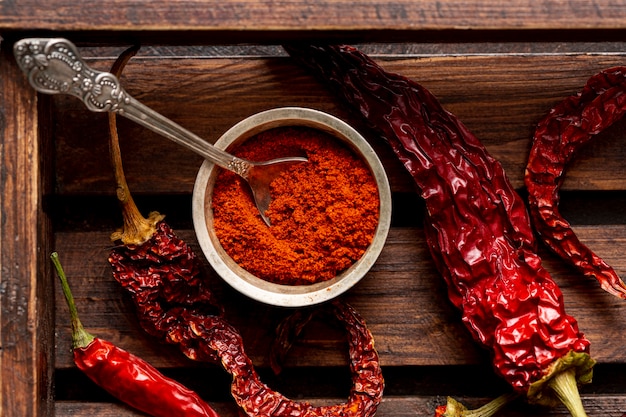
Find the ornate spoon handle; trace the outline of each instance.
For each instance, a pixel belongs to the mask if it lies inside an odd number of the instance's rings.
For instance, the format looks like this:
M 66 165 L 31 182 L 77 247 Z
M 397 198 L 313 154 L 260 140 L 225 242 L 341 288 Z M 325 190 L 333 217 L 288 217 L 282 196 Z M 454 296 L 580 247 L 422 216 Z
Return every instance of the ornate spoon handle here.
M 17 42 L 14 47 L 14 55 L 19 66 L 27 76 L 30 83 L 38 92 L 49 94 L 65 94 L 72 95 L 82 100 L 89 110 L 96 112 L 115 112 L 188 148 L 223 168 L 233 171 L 246 178 L 250 165 L 247 161 L 235 157 L 213 146 L 205 140 L 139 102 L 127 93 L 113 74 L 92 69 L 85 63 L 74 44 L 63 38 L 27 38 Z

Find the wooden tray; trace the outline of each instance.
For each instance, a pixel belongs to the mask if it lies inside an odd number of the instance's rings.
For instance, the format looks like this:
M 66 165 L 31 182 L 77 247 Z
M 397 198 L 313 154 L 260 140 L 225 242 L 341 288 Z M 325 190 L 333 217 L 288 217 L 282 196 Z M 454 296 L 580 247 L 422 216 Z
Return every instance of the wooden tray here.
M 202 394 L 224 416 L 238 415 L 228 391 L 229 379 L 218 366 L 192 363 L 170 346 L 160 345 L 140 331 L 130 303 L 111 276 L 106 257 L 111 246 L 109 234 L 122 224 L 108 154 L 106 115 L 89 113 L 75 98 L 37 96 L 14 64 L 11 51 L 12 41 L 32 34 L 51 33 L 77 41 L 92 66 L 106 71 L 125 47 L 140 39 L 144 46 L 126 68 L 122 80 L 130 94 L 211 141 L 244 117 L 267 108 L 292 105 L 316 108 L 342 117 L 362 132 L 382 156 L 394 193 L 394 224 L 381 257 L 364 281 L 348 293 L 347 299 L 364 316 L 376 340 L 386 378 L 386 392 L 377 416 L 431 415 L 449 394 L 475 407 L 503 392 L 505 386 L 493 373 L 488 355 L 471 340 L 446 296 L 445 287 L 427 252 L 422 229 L 423 205 L 408 176 L 386 146 L 355 120 L 327 89 L 289 59 L 279 44 L 300 39 L 356 43 L 385 67 L 424 84 L 484 142 L 491 154 L 502 162 L 515 187 L 524 193 L 522 178 L 532 132 L 537 121 L 559 100 L 578 91 L 589 77 L 602 69 L 626 63 L 626 7 L 606 2 L 507 2 L 506 6 L 477 1 L 328 2 L 276 4 L 269 2 L 153 1 L 148 7 L 132 2 L 100 2 L 97 11 L 89 4 L 67 4 L 54 0 L 45 9 L 0 1 L 0 144 L 0 320 L 0 416 L 134 416 L 138 414 L 108 396 L 76 370 L 71 359 L 67 312 L 47 257 L 57 249 L 71 281 L 84 325 L 92 332 L 133 352 Z M 213 282 L 232 322 L 242 333 L 247 351 L 269 385 L 291 397 L 321 403 L 343 401 L 349 388 L 346 349 L 341 334 L 323 323 L 314 323 L 290 354 L 284 373 L 274 377 L 268 367 L 268 349 L 275 327 L 288 311 L 262 305 L 233 292 L 215 276 Z M 625 276 L 626 219 L 622 213 L 626 197 L 624 121 L 599 135 L 570 166 L 562 194 L 562 210 L 582 239 L 619 272 Z M 567 309 L 592 343 L 592 355 L 598 360 L 594 382 L 581 390 L 589 416 L 622 416 L 626 411 L 626 303 L 612 297 L 541 248 L 546 266 L 563 289 Z M 143 212 L 161 210 L 178 233 L 200 253 L 191 224 L 191 191 L 201 160 L 196 155 L 124 120 L 119 121 L 122 150 L 129 185 Z M 517 401 L 501 414 L 507 416 L 567 416 L 565 408 L 543 409 Z

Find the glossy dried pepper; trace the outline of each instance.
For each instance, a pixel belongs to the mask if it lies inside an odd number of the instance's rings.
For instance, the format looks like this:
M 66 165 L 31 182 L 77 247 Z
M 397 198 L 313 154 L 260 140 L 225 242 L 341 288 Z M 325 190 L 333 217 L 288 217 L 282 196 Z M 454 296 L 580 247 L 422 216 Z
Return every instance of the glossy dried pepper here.
M 555 253 L 574 266 L 585 275 L 597 279 L 604 290 L 620 298 L 626 298 L 626 284 L 622 281 L 613 268 L 580 241 L 569 223 L 559 211 L 560 196 L 559 191 L 563 183 L 567 166 L 580 149 L 600 133 L 624 116 L 626 112 L 626 67 L 618 67 L 605 70 L 591 77 L 580 92 L 561 101 L 539 122 L 535 131 L 525 175 L 525 183 L 528 190 L 529 207 L 534 226 L 542 239 Z
M 147 362 L 110 342 L 93 336 L 85 330 L 79 318 L 74 300 L 66 277 L 56 252 L 50 256 L 56 269 L 70 313 L 72 328 L 73 350 L 74 362 L 80 370 L 99 386 L 121 401 L 134 408 L 155 417 L 170 417 L 183 415 L 187 417 L 218 417 L 217 413 L 196 393 L 174 380 L 165 376 Z
M 512 187 L 498 161 L 491 157 L 480 141 L 424 87 L 402 75 L 390 73 L 356 48 L 348 46 L 285 45 L 289 54 L 325 81 L 344 98 L 346 103 L 386 140 L 412 177 L 426 203 L 427 211 L 425 231 L 435 263 L 447 282 L 451 301 L 462 311 L 463 320 L 472 335 L 492 352 L 494 368 L 517 392 L 526 394 L 530 401 L 547 405 L 563 400 L 575 417 L 585 415 L 575 382 L 589 382 L 594 361 L 588 355 L 589 343 L 580 332 L 575 319 L 565 313 L 561 291 L 542 265 L 535 249 L 535 241 L 524 203 Z M 564 393 L 560 390 L 565 383 L 574 392 Z
M 293 401 L 263 384 L 244 350 L 243 341 L 238 331 L 224 319 L 222 308 L 213 295 L 202 272 L 202 265 L 190 247 L 175 235 L 159 213 L 151 213 L 147 219 L 140 214 L 129 191 L 123 172 L 115 115 L 111 114 L 109 120 L 111 139 L 111 155 L 118 187 L 118 197 L 122 205 L 124 227 L 111 236 L 112 240 L 123 243 L 110 251 L 109 260 L 115 278 L 130 295 L 135 305 L 140 323 L 145 331 L 159 339 L 177 346 L 184 355 L 193 360 L 220 363 L 232 377 L 231 392 L 238 405 L 248 416 L 271 417 L 322 416 L 369 417 L 374 415 L 381 400 L 384 387 L 384 380 L 372 336 L 359 314 L 348 305 L 337 302 L 331 305 L 333 314 L 345 327 L 348 334 L 350 361 L 353 383 L 347 403 L 316 407 L 306 402 Z M 128 52 L 117 60 L 113 72 L 118 73 L 132 52 Z

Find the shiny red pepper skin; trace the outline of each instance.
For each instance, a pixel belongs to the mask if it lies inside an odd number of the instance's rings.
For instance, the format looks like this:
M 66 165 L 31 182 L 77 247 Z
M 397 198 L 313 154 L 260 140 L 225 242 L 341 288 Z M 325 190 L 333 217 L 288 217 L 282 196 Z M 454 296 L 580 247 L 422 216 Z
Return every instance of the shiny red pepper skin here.
M 72 344 L 75 363 L 80 370 L 99 386 L 121 401 L 154 417 L 188 416 L 193 417 L 218 417 L 217 413 L 196 394 L 179 383 L 165 376 L 147 362 L 107 341 L 95 337 L 87 332 L 82 325 L 70 287 L 57 253 L 53 252 L 50 257 L 60 279 L 63 293 L 69 310 L 72 330 Z
M 528 392 L 531 386 L 549 373 L 552 364 L 572 352 L 587 354 L 590 344 L 580 332 L 575 319 L 566 314 L 560 289 L 541 265 L 541 261 L 536 253 L 533 233 L 524 203 L 511 186 L 500 164 L 490 156 L 478 139 L 425 88 L 401 75 L 389 73 L 364 54 L 351 46 L 312 46 L 290 45 L 285 47 L 288 53 L 330 85 L 358 115 L 386 140 L 412 176 L 426 203 L 427 215 L 425 231 L 437 267 L 447 281 L 450 299 L 462 312 L 464 322 L 472 335 L 493 353 L 493 363 L 498 373 L 518 392 Z M 581 367 L 584 380 L 591 374 L 591 366 Z
M 171 417 L 175 416 L 196 417 L 218 417 L 218 414 L 193 391 L 160 373 L 157 369 L 142 359 L 102 339 L 94 338 L 88 346 L 74 349 L 74 360 L 78 368 L 99 386 L 120 400 L 136 409 L 155 417 Z
M 528 192 L 529 206 L 534 226 L 545 243 L 557 254 L 587 276 L 597 279 L 606 291 L 620 298 L 626 298 L 626 285 L 617 274 L 615 270 L 580 241 L 568 222 L 561 214 L 558 207 L 560 199 L 559 191 L 564 180 L 567 166 L 581 148 L 601 132 L 623 117 L 626 112 L 626 67 L 618 67 L 605 70 L 591 77 L 580 92 L 561 101 L 539 122 L 535 131 L 525 175 L 525 182 Z

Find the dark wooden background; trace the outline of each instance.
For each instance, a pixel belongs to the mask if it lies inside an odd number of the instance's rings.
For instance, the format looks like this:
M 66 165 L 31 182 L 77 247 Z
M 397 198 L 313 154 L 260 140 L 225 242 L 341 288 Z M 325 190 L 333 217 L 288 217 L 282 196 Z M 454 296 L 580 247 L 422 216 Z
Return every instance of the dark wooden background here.
M 327 111 L 350 122 L 365 135 L 378 152 L 388 172 L 394 197 L 393 226 L 381 257 L 366 278 L 345 296 L 367 320 L 380 354 L 386 380 L 385 396 L 377 416 L 428 416 L 449 394 L 476 407 L 507 389 L 493 373 L 488 356 L 469 337 L 446 298 L 444 285 L 427 254 L 422 231 L 423 206 L 409 179 L 389 150 L 348 114 L 330 92 L 289 59 L 280 47 L 281 42 L 309 39 L 356 43 L 385 67 L 424 84 L 482 140 L 492 154 L 502 162 L 515 187 L 524 195 L 522 176 L 535 123 L 559 100 L 578 91 L 590 76 L 607 67 L 626 64 L 626 6 L 620 2 L 556 1 L 523 2 L 455 1 L 335 2 L 181 1 L 71 3 L 54 0 L 44 7 L 33 1 L 0 1 L 0 34 L 3 38 L 0 60 L 0 309 L 0 416 L 140 416 L 109 397 L 79 373 L 71 362 L 68 314 L 47 258 L 51 250 L 58 250 L 72 284 L 84 325 L 92 332 L 133 352 L 197 391 L 225 416 L 237 415 L 228 391 L 229 378 L 217 366 L 192 362 L 140 332 L 129 301 L 112 278 L 106 259 L 111 243 L 108 235 L 122 224 L 108 156 L 106 115 L 89 113 L 75 98 L 36 96 L 16 67 L 10 51 L 13 40 L 34 34 L 65 36 L 78 43 L 92 66 L 106 71 L 119 53 L 138 40 L 143 47 L 126 68 L 122 80 L 130 94 L 212 142 L 246 115 L 277 106 L 305 106 Z M 226 308 L 227 317 L 242 333 L 247 350 L 267 384 L 291 397 L 319 403 L 343 401 L 349 388 L 346 351 L 341 333 L 321 322 L 310 327 L 290 355 L 284 373 L 275 377 L 268 369 L 268 349 L 276 325 L 290 310 L 264 306 L 237 294 L 213 275 L 212 282 Z M 626 219 L 622 213 L 626 197 L 624 120 L 603 133 L 569 166 L 560 208 L 583 240 L 619 272 L 625 276 Z M 581 390 L 589 416 L 622 416 L 626 411 L 626 303 L 603 292 L 596 283 L 579 275 L 542 248 L 545 264 L 562 287 L 568 312 L 577 318 L 598 362 L 593 383 Z M 131 190 L 143 211 L 160 210 L 179 234 L 199 252 L 191 221 L 191 192 L 201 158 L 125 120 L 119 120 L 122 154 Z M 501 414 L 508 416 L 567 416 L 565 408 L 543 409 L 517 401 Z

